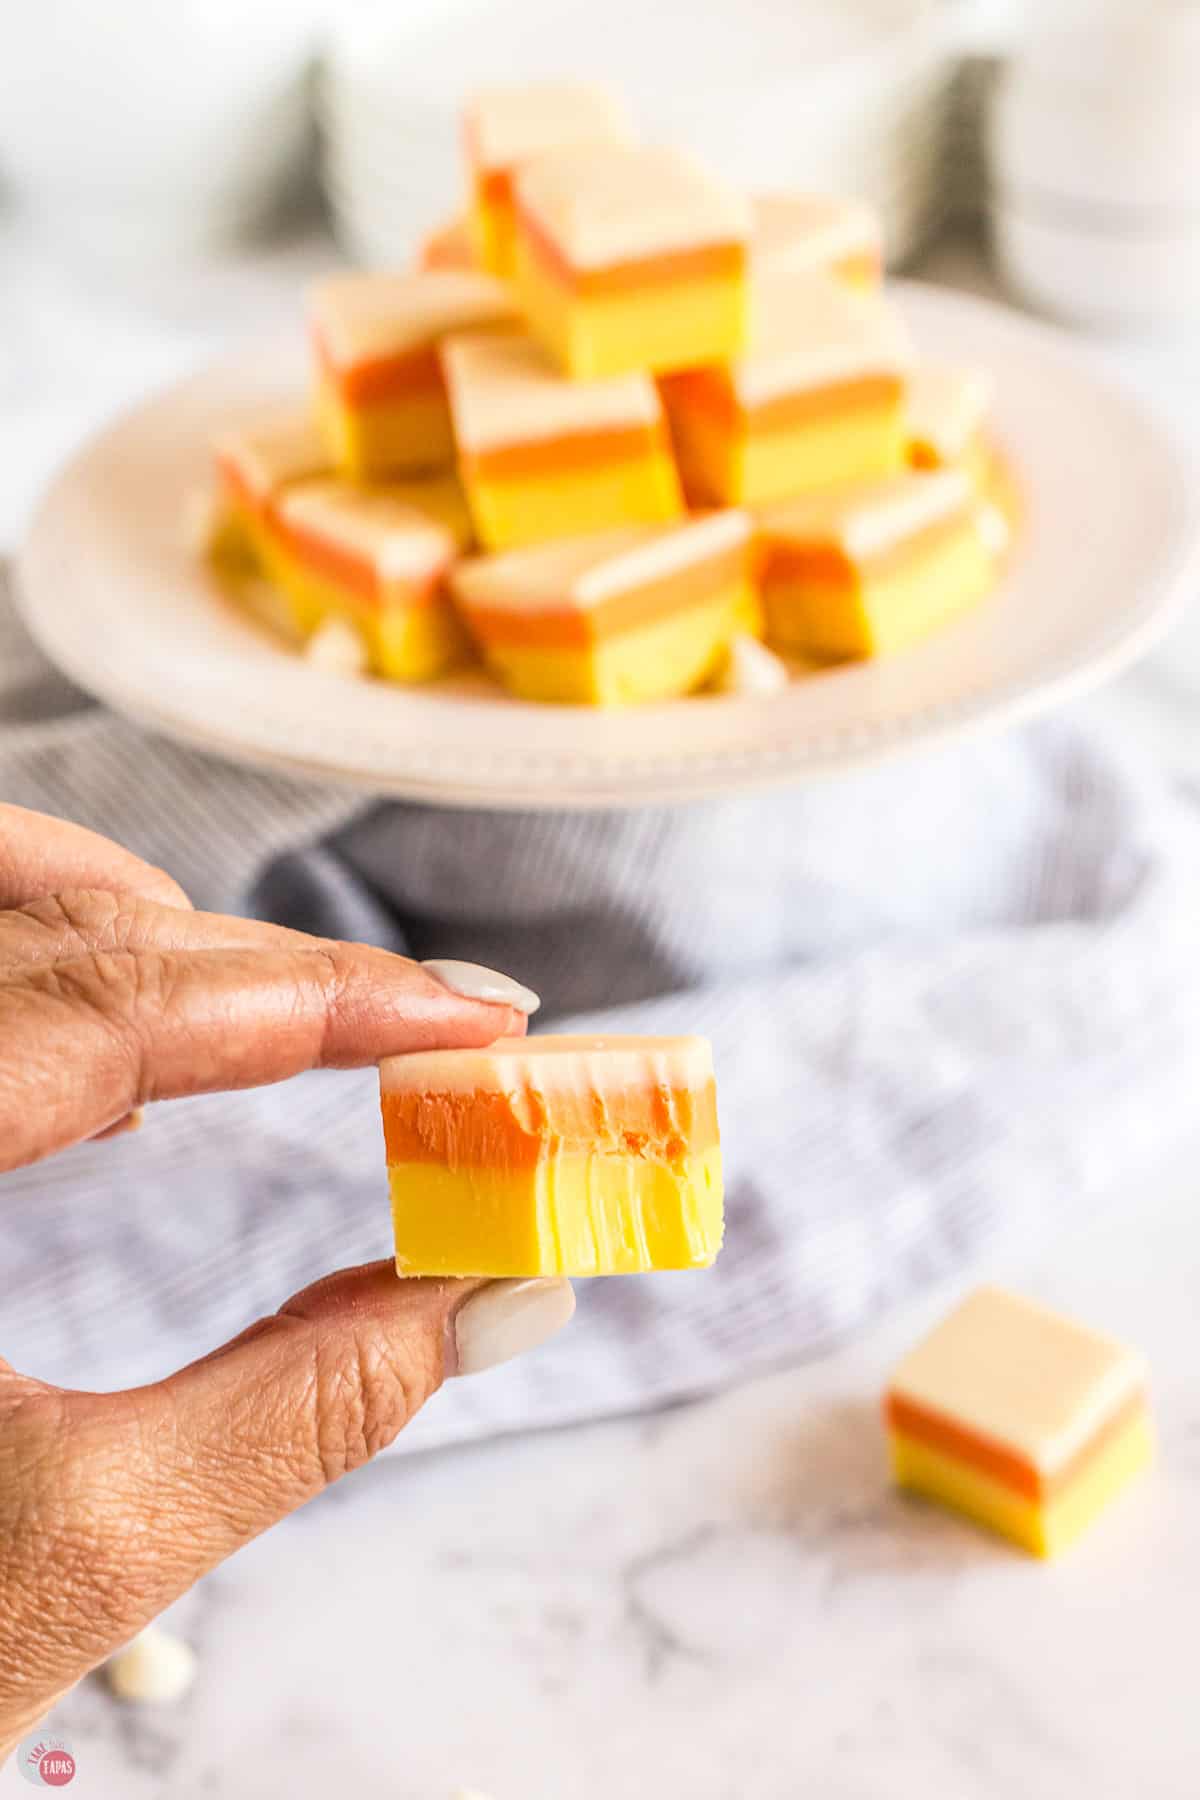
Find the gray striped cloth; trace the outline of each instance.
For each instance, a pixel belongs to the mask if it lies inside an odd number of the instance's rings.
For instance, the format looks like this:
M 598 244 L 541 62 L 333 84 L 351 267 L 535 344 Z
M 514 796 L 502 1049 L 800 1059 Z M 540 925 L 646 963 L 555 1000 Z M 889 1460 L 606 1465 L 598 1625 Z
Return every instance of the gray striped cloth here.
M 537 1355 L 442 1394 L 404 1439 L 409 1447 L 611 1413 L 710 1389 L 761 1367 L 814 1352 L 932 1279 L 990 1260 L 1008 1233 L 1030 1233 L 1082 1212 L 1192 1121 L 1200 1075 L 1200 832 L 1187 804 L 1111 748 L 1064 725 L 960 745 L 808 789 L 731 798 L 683 808 L 563 815 L 458 812 L 357 802 L 343 793 L 242 770 L 153 737 L 94 706 L 51 674 L 0 604 L 0 794 L 89 824 L 170 869 L 204 907 L 257 910 L 299 925 L 504 968 L 544 994 L 541 1024 L 567 1030 L 702 1031 L 714 1040 L 728 1179 L 728 1245 L 714 1271 L 583 1284 L 576 1325 Z M 212 1347 L 323 1271 L 390 1252 L 376 1088 L 371 1074 L 324 1074 L 257 1092 L 155 1108 L 142 1132 L 0 1178 L 0 1350 L 18 1366 L 62 1383 L 102 1388 L 147 1380 Z

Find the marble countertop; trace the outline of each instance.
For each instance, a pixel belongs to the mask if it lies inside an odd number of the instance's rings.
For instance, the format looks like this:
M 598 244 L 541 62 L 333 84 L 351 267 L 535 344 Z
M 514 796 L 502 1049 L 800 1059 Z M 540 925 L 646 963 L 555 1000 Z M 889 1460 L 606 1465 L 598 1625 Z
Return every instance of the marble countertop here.
M 448 1800 L 461 1785 L 501 1800 L 886 1800 L 925 1792 L 955 1800 L 1195 1799 L 1200 1737 L 1195 1698 L 1194 1596 L 1200 1589 L 1200 1396 L 1196 1296 L 1200 1289 L 1200 1211 L 1188 1158 L 1075 1234 L 993 1273 L 1145 1346 L 1153 1364 L 1161 1466 L 1059 1564 L 1039 1564 L 888 1488 L 878 1416 L 879 1389 L 893 1357 L 949 1300 L 944 1291 L 841 1353 L 669 1413 L 425 1457 L 393 1458 L 360 1473 L 241 1553 L 173 1610 L 201 1659 L 197 1686 L 174 1708 L 121 1708 L 93 1678 L 53 1715 L 79 1761 L 79 1793 L 131 1800 L 368 1798 Z
M 889 1362 L 952 1298 L 944 1291 L 840 1353 L 673 1412 L 442 1454 L 390 1459 L 360 1473 L 237 1556 L 172 1611 L 200 1657 L 197 1686 L 173 1708 L 123 1708 L 92 1678 L 51 1719 L 75 1749 L 79 1794 L 105 1800 L 448 1799 L 462 1786 L 501 1800 L 888 1800 L 924 1792 L 954 1800 L 1195 1799 L 1200 1773 L 1193 1596 L 1200 1590 L 1200 1210 L 1190 1155 L 1121 1194 L 1085 1229 L 990 1272 L 1131 1339 L 1150 1354 L 1162 1445 L 1160 1468 L 1059 1565 L 1039 1565 L 888 1488 L 877 1402 Z M 99 358 L 69 325 L 83 304 L 46 269 L 18 292 L 3 271 L 27 266 L 20 248 L 0 241 L 0 313 L 7 313 L 0 394 L 28 452 L 0 464 L 0 545 L 20 525 L 36 469 L 113 406 L 210 352 L 230 293 L 242 331 L 283 316 L 281 296 L 329 254 L 324 246 L 284 252 L 227 289 L 222 276 L 144 297 L 135 315 L 98 286 L 86 301 L 107 349 Z M 1200 774 L 1200 733 L 1171 655 L 1087 704 L 1113 728 L 1132 732 L 1189 777 Z M 1121 352 L 1124 367 L 1176 410 L 1191 352 Z M 934 272 L 980 286 L 978 265 L 951 257 Z M 0 1772 L 0 1794 L 26 1791 L 12 1764 Z M 65 368 L 48 351 L 65 340 L 73 346 Z

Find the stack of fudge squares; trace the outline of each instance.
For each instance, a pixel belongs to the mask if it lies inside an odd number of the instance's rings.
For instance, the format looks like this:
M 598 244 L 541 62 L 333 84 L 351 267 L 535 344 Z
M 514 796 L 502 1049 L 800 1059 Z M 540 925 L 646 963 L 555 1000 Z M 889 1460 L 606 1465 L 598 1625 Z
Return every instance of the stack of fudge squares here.
M 639 143 L 615 99 L 585 84 L 546 83 L 481 92 L 467 108 L 464 133 L 469 189 L 466 214 L 431 233 L 410 271 L 338 273 L 317 285 L 311 304 L 315 404 L 252 419 L 215 446 L 226 518 L 306 641 L 333 620 L 352 632 L 364 669 L 397 682 L 422 682 L 479 657 L 509 692 L 530 700 L 606 705 L 665 699 L 711 685 L 754 639 L 797 666 L 881 655 L 909 644 L 976 602 L 993 584 L 1006 526 L 987 429 L 989 382 L 979 369 L 914 366 L 906 334 L 881 290 L 879 232 L 865 207 L 803 193 L 745 197 L 680 153 Z

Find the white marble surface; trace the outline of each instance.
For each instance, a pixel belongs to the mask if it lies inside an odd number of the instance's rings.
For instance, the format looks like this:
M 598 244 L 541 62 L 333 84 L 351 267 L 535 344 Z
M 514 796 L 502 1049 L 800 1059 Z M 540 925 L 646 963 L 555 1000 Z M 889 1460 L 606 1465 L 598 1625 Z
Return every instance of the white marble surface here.
M 991 1271 L 1140 1343 L 1151 1356 L 1163 1448 L 1159 1470 L 1061 1564 L 1043 1567 L 888 1489 L 877 1402 L 889 1361 L 950 1297 L 942 1293 L 841 1354 L 667 1414 L 366 1469 L 241 1554 L 174 1609 L 179 1628 L 200 1651 L 200 1681 L 174 1708 L 122 1708 L 94 1678 L 62 1704 L 50 1722 L 71 1740 L 80 1770 L 73 1792 L 103 1800 L 318 1800 L 446 1800 L 462 1785 L 502 1800 L 889 1800 L 924 1792 L 951 1800 L 1195 1799 L 1200 1777 L 1193 1598 L 1200 1589 L 1200 1186 L 1188 1156 L 1123 1194 L 1087 1229 Z M 23 433 L 23 456 L 0 443 L 0 544 L 19 527 L 37 472 L 110 407 L 204 355 L 236 326 L 243 331 L 289 315 L 294 277 L 328 257 L 323 245 L 282 252 L 240 276 L 161 285 L 131 306 L 106 279 L 83 293 L 0 239 L 1 344 L 0 399 Z M 1185 774 L 1200 774 L 1200 731 L 1173 652 L 1087 705 L 1114 729 L 1134 732 Z M 1195 348 L 1110 352 L 1184 421 Z M 940 272 L 976 284 L 976 265 L 949 258 Z M 11 1765 L 0 1772 L 0 1794 L 27 1791 Z
M 93 1678 L 53 1715 L 79 1760 L 79 1793 L 121 1800 L 374 1798 L 448 1800 L 460 1784 L 506 1800 L 891 1800 L 923 1791 L 952 1800 L 1195 1799 L 1200 1736 L 1195 1704 L 1194 1597 L 1200 1586 L 1200 1218 L 1192 1169 L 1182 1167 L 1123 1195 L 1086 1230 L 993 1272 L 1144 1345 L 1153 1362 L 1162 1465 L 1059 1564 L 1041 1565 L 888 1488 L 878 1418 L 879 1388 L 893 1356 L 947 1300 L 942 1294 L 839 1355 L 668 1414 L 412 1460 L 390 1460 L 356 1476 L 235 1558 L 174 1610 L 202 1662 L 197 1687 L 175 1708 L 121 1708 Z

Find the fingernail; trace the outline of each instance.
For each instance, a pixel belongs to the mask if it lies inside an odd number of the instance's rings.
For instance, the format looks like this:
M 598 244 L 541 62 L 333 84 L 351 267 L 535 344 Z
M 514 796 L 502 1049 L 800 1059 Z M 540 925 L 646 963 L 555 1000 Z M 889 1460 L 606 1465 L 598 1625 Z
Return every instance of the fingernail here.
M 534 1014 L 540 1006 L 540 998 L 535 992 L 502 973 L 472 963 L 454 960 L 434 959 L 423 963 L 422 967 L 452 991 L 468 999 L 506 1005 L 526 1015 Z
M 505 1362 L 544 1342 L 569 1322 L 575 1310 L 575 1294 L 568 1279 L 525 1279 L 495 1280 L 472 1294 L 457 1312 L 453 1325 L 453 1373 L 460 1376 L 477 1373 Z

